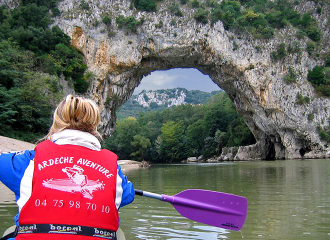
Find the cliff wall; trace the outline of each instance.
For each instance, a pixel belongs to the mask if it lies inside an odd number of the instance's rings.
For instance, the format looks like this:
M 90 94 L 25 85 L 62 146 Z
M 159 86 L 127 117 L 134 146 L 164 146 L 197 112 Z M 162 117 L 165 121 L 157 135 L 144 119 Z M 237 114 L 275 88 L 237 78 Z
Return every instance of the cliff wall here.
M 196 9 L 182 5 L 183 18 L 173 15 L 167 10 L 172 1 L 166 0 L 159 3 L 157 12 L 145 12 L 136 10 L 129 0 L 101 0 L 85 1 L 89 7 L 83 8 L 80 0 L 62 0 L 58 6 L 62 14 L 55 19 L 55 23 L 72 38 L 72 44 L 84 54 L 89 69 L 96 75 L 87 93 L 102 106 L 102 131 L 108 135 L 114 130 L 116 117 L 115 110 L 129 98 L 144 76 L 155 70 L 178 68 L 196 68 L 207 75 L 228 94 L 257 140 L 253 154 L 262 159 L 280 159 L 329 157 L 330 153 L 326 143 L 321 141 L 316 127 L 327 127 L 330 114 L 330 99 L 317 95 L 307 79 L 308 70 L 321 63 L 319 59 L 311 57 L 305 49 L 299 54 L 293 52 L 280 61 L 272 61 L 271 54 L 281 43 L 290 44 L 294 42 L 306 48 L 307 40 L 296 38 L 296 29 L 289 26 L 275 32 L 275 36 L 269 40 L 257 40 L 249 36 L 236 35 L 232 32 L 225 30 L 221 20 L 212 25 L 198 23 L 193 16 Z M 314 16 L 318 22 L 318 27 L 322 30 L 321 53 L 329 49 L 329 34 L 327 29 L 329 9 L 326 5 L 321 13 Z M 121 15 L 126 17 L 133 16 L 138 20 L 143 20 L 136 32 L 125 29 L 119 29 L 115 19 Z M 315 2 L 301 1 L 295 9 L 302 13 L 316 10 Z M 297 74 L 297 82 L 288 85 L 283 79 L 291 66 Z M 311 100 L 304 104 L 297 104 L 297 93 Z M 106 16 L 112 20 L 105 23 L 101 20 Z M 309 118 L 312 114 L 314 119 Z

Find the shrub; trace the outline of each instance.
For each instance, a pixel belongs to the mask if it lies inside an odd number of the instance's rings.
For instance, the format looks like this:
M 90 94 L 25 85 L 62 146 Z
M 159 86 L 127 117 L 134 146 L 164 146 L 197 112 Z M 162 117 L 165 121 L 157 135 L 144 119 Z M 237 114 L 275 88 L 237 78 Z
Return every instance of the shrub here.
M 241 10 L 241 6 L 239 2 L 237 1 L 222 1 L 221 4 L 218 4 L 213 7 L 211 11 L 210 17 L 211 19 L 211 23 L 214 23 L 218 21 L 222 21 L 226 30 L 233 29 L 236 25 L 236 23 L 241 15 L 242 15 Z
M 288 53 L 292 54 L 301 52 L 301 51 L 300 47 L 299 42 L 295 41 L 294 42 L 288 45 L 287 50 Z
M 308 71 L 307 80 L 313 84 L 314 85 L 320 85 L 325 83 L 325 76 L 323 71 L 324 67 L 322 66 L 315 66 L 312 70 Z
M 116 23 L 118 24 L 118 28 L 123 29 L 121 28 L 125 28 L 132 31 L 132 32 L 136 32 L 137 31 L 137 27 L 142 24 L 143 20 L 141 20 L 139 21 L 134 18 L 134 16 L 126 17 L 119 15 L 116 19 Z
M 163 26 L 163 22 L 161 19 L 158 24 L 155 25 L 156 28 L 162 28 Z
M 278 47 L 276 51 L 272 52 L 272 54 L 271 55 L 274 60 L 278 60 L 282 59 L 287 56 L 285 45 L 284 43 L 281 43 Z
M 307 96 L 304 97 L 299 93 L 298 92 L 296 97 L 297 99 L 296 103 L 301 105 L 306 103 L 310 103 L 310 98 Z
M 238 43 L 237 45 L 236 41 L 233 41 L 233 51 L 237 50 L 238 48 Z
M 208 22 L 208 11 L 204 9 L 200 8 L 198 8 L 195 13 L 194 16 L 194 17 L 196 21 L 201 23 L 203 24 L 207 24 Z
M 298 30 L 296 34 L 296 37 L 299 39 L 303 39 L 305 36 L 306 35 L 304 31 L 300 30 Z
M 330 67 L 330 55 L 328 55 L 325 59 L 324 65 L 327 67 Z
M 201 4 L 200 3 L 198 0 L 192 0 L 191 2 L 191 6 L 194 8 L 199 8 Z
M 330 86 L 328 85 L 319 85 L 321 86 L 317 86 L 316 85 L 315 90 L 323 95 L 323 96 L 330 97 Z
M 319 126 L 317 129 L 318 129 L 319 137 L 320 135 L 321 140 L 328 142 L 330 142 L 330 136 L 329 127 L 325 129 L 324 129 Z
M 289 67 L 288 72 L 289 73 L 284 76 L 284 81 L 289 84 L 296 82 L 297 78 L 296 74 L 293 68 L 291 67 Z
M 102 22 L 107 25 L 110 25 L 111 23 L 111 19 L 109 15 L 105 15 L 102 19 Z
M 81 0 L 80 5 L 80 7 L 84 10 L 89 10 L 90 9 L 89 4 L 84 1 L 86 0 Z
M 182 17 L 183 15 L 183 14 L 179 7 L 177 3 L 173 2 L 172 3 L 169 7 L 169 11 L 173 14 L 177 16 Z
M 316 48 L 316 44 L 312 41 L 307 41 L 307 44 L 306 49 L 310 56 L 311 55 L 314 53 L 314 52 Z
M 310 113 L 310 115 L 309 113 L 307 117 L 308 121 L 313 121 L 314 119 L 314 114 Z
M 154 0 L 133 0 L 134 4 L 134 5 L 136 8 L 136 9 L 144 11 L 148 11 L 149 12 L 158 10 L 157 9 L 157 2 Z
M 99 21 L 97 20 L 95 20 L 93 24 L 93 27 L 97 27 L 99 25 Z
M 305 31 L 308 37 L 312 40 L 318 42 L 316 41 L 320 41 L 321 37 L 321 33 L 320 29 L 317 28 L 319 27 L 313 26 L 310 27 L 305 30 Z

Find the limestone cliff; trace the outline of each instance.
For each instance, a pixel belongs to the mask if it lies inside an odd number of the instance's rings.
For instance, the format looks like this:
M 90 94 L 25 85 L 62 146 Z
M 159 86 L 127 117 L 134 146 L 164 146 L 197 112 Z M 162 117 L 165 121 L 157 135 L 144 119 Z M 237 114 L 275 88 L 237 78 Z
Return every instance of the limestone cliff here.
M 281 42 L 289 44 L 294 41 L 306 47 L 306 40 L 295 38 L 296 29 L 290 27 L 277 31 L 271 40 L 255 40 L 248 36 L 242 37 L 224 29 L 222 22 L 218 21 L 214 25 L 197 23 L 193 16 L 195 9 L 182 5 L 183 18 L 175 16 L 168 11 L 169 0 L 165 0 L 159 3 L 158 12 L 147 12 L 137 11 L 128 0 L 84 0 L 90 6 L 86 9 L 82 8 L 80 0 L 64 0 L 59 3 L 61 14 L 54 22 L 72 38 L 72 44 L 84 54 L 88 67 L 96 76 L 89 89 L 89 94 L 102 106 L 102 129 L 107 136 L 112 132 L 116 118 L 115 110 L 129 98 L 144 76 L 153 71 L 178 67 L 193 67 L 209 75 L 214 82 L 227 92 L 257 140 L 257 144 L 253 148 L 253 156 L 265 159 L 316 158 L 330 156 L 329 148 L 321 141 L 317 131 L 317 126 L 327 126 L 330 113 L 330 100 L 316 95 L 310 83 L 306 80 L 308 71 L 321 62 L 317 58 L 311 58 L 305 50 L 300 55 L 292 54 L 277 62 L 272 61 L 271 54 Z M 119 15 L 132 16 L 139 20 L 144 19 L 143 24 L 139 26 L 136 33 L 118 28 L 115 20 Z M 329 9 L 325 6 L 322 13 L 314 16 L 323 32 L 320 49 L 329 49 L 327 23 Z M 292 66 L 298 75 L 298 81 L 293 84 L 288 84 L 282 79 L 288 70 L 288 66 Z M 301 1 L 296 10 L 303 13 L 315 8 L 315 2 Z M 309 104 L 296 104 L 297 93 L 310 98 Z M 105 15 L 111 19 L 111 24 L 102 22 Z M 308 114 L 313 114 L 313 121 L 308 118 Z M 238 155 L 242 156 L 239 149 Z M 259 50 L 254 46 L 259 46 Z

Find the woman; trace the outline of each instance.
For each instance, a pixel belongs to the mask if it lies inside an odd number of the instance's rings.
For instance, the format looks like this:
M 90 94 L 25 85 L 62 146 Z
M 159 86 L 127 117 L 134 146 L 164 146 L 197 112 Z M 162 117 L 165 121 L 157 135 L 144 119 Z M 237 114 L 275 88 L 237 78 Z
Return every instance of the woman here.
M 36 145 L 35 150 L 4 154 L 0 154 L 0 180 L 15 193 L 17 204 L 19 208 L 19 214 L 15 217 L 16 225 L 18 226 L 16 240 L 27 239 L 45 239 L 49 240 L 56 239 L 74 240 L 81 239 L 116 239 L 116 232 L 119 226 L 118 209 L 134 201 L 134 190 L 133 186 L 122 173 L 120 168 L 117 164 L 117 155 L 107 150 L 102 149 L 99 141 L 100 135 L 97 130 L 100 120 L 99 108 L 93 101 L 85 98 L 68 95 L 57 107 L 54 113 L 53 123 L 49 132 L 40 144 Z

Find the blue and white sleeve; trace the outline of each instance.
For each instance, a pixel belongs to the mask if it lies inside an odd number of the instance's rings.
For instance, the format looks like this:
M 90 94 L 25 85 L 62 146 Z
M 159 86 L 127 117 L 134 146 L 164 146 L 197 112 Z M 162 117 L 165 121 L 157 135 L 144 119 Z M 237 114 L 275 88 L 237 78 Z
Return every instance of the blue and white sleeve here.
M 127 177 L 122 173 L 121 168 L 118 164 L 117 167 L 117 176 L 116 195 L 116 201 L 115 199 L 117 209 L 118 209 L 129 204 L 134 201 L 135 193 L 134 188 L 132 182 L 128 181 Z
M 26 151 L 16 152 L 4 153 L 0 154 L 0 181 L 5 185 L 12 191 L 15 192 L 16 200 L 20 198 L 20 193 L 21 181 L 27 168 L 32 160 L 34 159 L 35 154 L 34 150 L 24 150 Z

